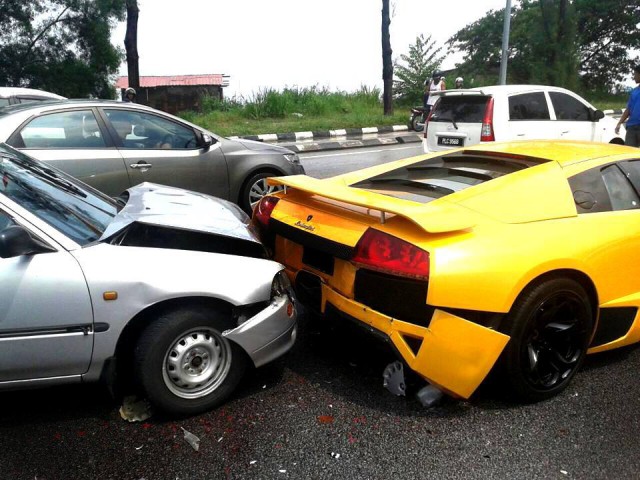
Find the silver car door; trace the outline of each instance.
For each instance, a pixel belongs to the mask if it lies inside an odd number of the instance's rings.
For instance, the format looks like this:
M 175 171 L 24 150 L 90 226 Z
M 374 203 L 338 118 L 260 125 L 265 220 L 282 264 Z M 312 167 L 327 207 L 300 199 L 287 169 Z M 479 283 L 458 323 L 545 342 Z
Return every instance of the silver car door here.
M 105 127 L 90 108 L 84 108 L 44 114 L 36 117 L 20 127 L 9 139 L 7 143 L 36 158 L 51 164 L 105 193 L 114 196 L 118 195 L 131 186 L 126 167 L 119 153 Z
M 81 268 L 70 253 L 61 248 L 51 252 L 0 258 L 0 369 L 0 381 L 29 380 L 82 374 L 88 370 L 93 348 L 93 316 L 90 296 Z M 0 208 L 0 232 L 15 225 L 20 225 L 38 238 L 26 224 Z
M 193 128 L 169 118 L 143 111 L 105 108 L 103 110 L 112 130 L 120 139 L 120 152 L 125 162 L 133 186 L 143 182 L 150 182 L 172 186 L 209 194 L 224 198 L 229 198 L 229 192 L 227 164 L 218 142 L 205 149 L 199 146 L 199 140 Z

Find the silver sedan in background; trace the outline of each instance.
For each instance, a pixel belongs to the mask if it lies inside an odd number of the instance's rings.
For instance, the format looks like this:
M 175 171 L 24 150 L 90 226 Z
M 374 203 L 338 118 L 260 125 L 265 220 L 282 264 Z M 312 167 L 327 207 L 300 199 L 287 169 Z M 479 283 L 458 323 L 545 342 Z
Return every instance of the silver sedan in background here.
M 0 108 L 0 140 L 56 167 L 111 196 L 117 196 L 130 187 L 146 181 L 178 187 L 212 195 L 238 203 L 248 214 L 261 197 L 273 189 L 267 185 L 266 179 L 271 176 L 281 176 L 305 173 L 296 153 L 282 147 L 248 140 L 231 140 L 217 135 L 169 114 L 139 104 L 96 100 L 63 100 L 44 104 L 16 105 Z
M 296 308 L 291 286 L 281 265 L 265 258 L 265 250 L 257 238 L 246 214 L 233 203 L 203 194 L 147 183 L 130 188 L 119 203 L 69 176 L 0 143 L 0 388 L 19 388 L 104 379 L 112 384 L 117 382 L 120 391 L 140 389 L 157 409 L 173 414 L 195 414 L 218 405 L 228 397 L 239 382 L 247 366 L 262 366 L 288 351 L 296 339 Z

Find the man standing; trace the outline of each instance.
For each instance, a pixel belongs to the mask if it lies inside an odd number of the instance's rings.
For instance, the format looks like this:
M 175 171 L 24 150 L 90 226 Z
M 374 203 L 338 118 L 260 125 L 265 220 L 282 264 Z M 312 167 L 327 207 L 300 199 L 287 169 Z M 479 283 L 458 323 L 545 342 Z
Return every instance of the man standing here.
M 631 91 L 627 107 L 615 128 L 615 133 L 618 134 L 621 125 L 626 121 L 626 129 L 625 144 L 631 146 L 640 147 L 640 63 L 634 67 L 634 81 L 636 82 L 637 86 Z

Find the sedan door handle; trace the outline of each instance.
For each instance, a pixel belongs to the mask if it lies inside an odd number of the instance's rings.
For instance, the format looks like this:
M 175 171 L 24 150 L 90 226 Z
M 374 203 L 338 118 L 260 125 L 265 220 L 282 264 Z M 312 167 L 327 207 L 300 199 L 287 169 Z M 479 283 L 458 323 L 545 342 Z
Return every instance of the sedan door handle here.
M 146 163 L 133 163 L 135 164 L 130 164 L 130 167 L 134 169 L 147 169 L 152 167 L 152 164 Z

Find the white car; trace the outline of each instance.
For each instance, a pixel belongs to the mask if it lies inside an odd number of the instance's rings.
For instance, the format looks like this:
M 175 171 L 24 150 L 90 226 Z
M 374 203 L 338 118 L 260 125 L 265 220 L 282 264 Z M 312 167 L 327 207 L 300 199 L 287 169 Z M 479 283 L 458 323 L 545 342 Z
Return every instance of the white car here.
M 615 134 L 616 120 L 605 115 L 575 93 L 559 87 L 532 85 L 500 85 L 469 89 L 447 90 L 432 93 L 439 97 L 431 112 L 429 119 L 425 124 L 423 146 L 425 152 L 438 151 L 492 141 L 551 139 L 582 140 L 609 143 L 624 144 L 624 131 Z
M 39 102 L 53 100 L 63 100 L 67 98 L 50 92 L 30 88 L 10 87 L 0 87 L 0 107 L 15 104 Z

